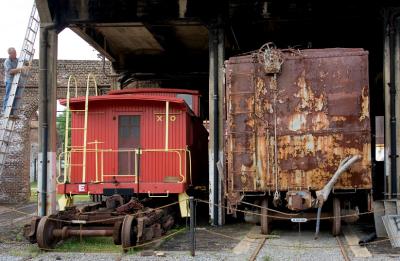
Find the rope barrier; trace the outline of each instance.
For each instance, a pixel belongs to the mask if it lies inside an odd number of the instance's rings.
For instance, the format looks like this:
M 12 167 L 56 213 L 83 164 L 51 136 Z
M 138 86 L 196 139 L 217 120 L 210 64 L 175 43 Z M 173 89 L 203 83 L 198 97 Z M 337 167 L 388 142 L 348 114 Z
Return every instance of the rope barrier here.
M 270 214 L 265 215 L 255 212 L 243 210 L 236 208 L 229 208 L 220 204 L 211 203 L 211 202 L 205 200 L 197 199 L 196 200 L 196 201 L 207 204 L 221 207 L 225 209 L 229 209 L 234 210 L 238 212 L 245 213 L 262 217 L 270 217 L 276 219 L 285 220 L 289 220 L 292 218 L 290 217 L 282 217 L 274 215 L 268 215 Z M 340 218 L 349 217 L 353 217 L 375 213 L 378 213 L 382 211 L 366 211 L 368 212 L 363 212 L 356 214 L 339 215 Z M 322 217 L 319 219 L 324 220 L 333 219 L 337 217 L 331 216 L 327 216 L 329 217 Z M 317 220 L 316 216 L 315 218 L 307 218 L 307 220 L 314 221 L 312 220 Z M 268 208 L 264 208 L 264 209 L 271 210 Z M 382 210 L 383 213 L 386 210 Z M 260 208 L 263 208 L 261 205 Z
M 24 206 L 17 208 L 11 208 L 3 206 L 0 207 L 5 209 L 9 210 L 5 212 L 0 212 L 0 215 L 6 214 L 7 213 L 14 212 L 26 215 L 30 215 L 32 213 L 29 213 L 18 210 L 26 207 L 28 206 Z
M 265 216 L 270 217 L 275 219 L 286 220 L 290 220 L 292 217 L 282 217 L 274 215 L 264 215 L 260 213 L 238 209 L 234 208 L 235 211 L 252 215 L 261 216 L 259 217 Z M 187 200 L 176 201 L 159 207 L 150 209 L 139 213 L 131 214 L 126 214 L 135 217 L 141 214 L 149 213 L 155 210 L 166 208 L 180 203 Z M 342 218 L 349 217 L 353 217 L 370 214 L 384 212 L 385 210 L 379 211 L 370 211 L 353 214 L 341 215 L 338 217 Z M 85 222 L 88 224 L 99 223 L 109 221 L 118 220 L 124 218 L 124 216 L 117 216 L 115 217 L 97 220 L 89 221 Z M 6 213 L 13 212 L 19 213 L 27 216 L 32 216 L 34 213 L 29 213 L 13 208 L 3 207 L 10 211 Z M 246 202 L 244 203 L 246 204 L 257 207 L 261 209 L 266 209 L 269 211 L 275 212 L 286 215 L 292 215 L 291 213 L 287 213 L 270 209 L 271 208 L 266 208 Z M 198 202 L 221 207 L 227 209 L 229 208 L 220 204 L 214 204 L 208 201 L 199 199 L 194 200 Z M 65 223 L 72 223 L 72 221 L 55 218 L 51 217 L 49 220 Z M 330 216 L 326 217 L 321 217 L 320 220 L 327 220 L 335 218 L 334 216 Z M 0 223 L 0 227 L 1 226 L 12 223 L 12 221 L 8 221 Z M 307 218 L 308 220 L 313 221 L 317 219 L 316 217 L 314 218 Z M 84 212 L 84 214 L 93 213 L 95 212 Z M 297 216 L 301 213 L 293 213 Z
M 267 209 L 269 211 L 278 213 L 283 215 L 294 216 L 300 215 L 300 213 L 287 213 L 283 212 L 273 209 L 269 208 L 254 204 L 244 201 L 241 201 L 242 204 L 248 205 L 262 209 Z
M 319 248 L 323 249 L 336 248 L 339 246 L 324 246 L 306 245 L 308 244 L 300 245 L 287 245 L 279 244 L 268 242 L 268 246 L 274 247 L 293 248 L 303 247 L 304 248 Z M 171 237 L 187 229 L 188 228 L 183 228 L 179 230 L 167 235 L 148 242 L 142 244 L 124 248 L 124 250 L 146 246 L 158 241 Z M 247 241 L 251 243 L 257 243 L 254 239 L 240 238 L 234 237 L 212 230 L 204 229 L 205 232 L 212 234 L 221 236 L 230 239 L 238 241 L 242 240 Z M 142 212 L 133 214 L 126 214 L 135 217 L 141 214 L 145 214 L 157 210 L 166 208 L 180 203 L 187 200 L 180 200 L 155 208 L 146 210 Z M 95 220 L 86 222 L 86 224 L 92 224 L 121 219 L 125 217 L 126 215 L 116 217 L 103 219 L 99 220 Z M 32 216 L 33 213 L 29 213 L 19 210 L 24 207 L 16 208 L 11 208 L 2 206 L 9 211 L 5 212 L 6 213 L 14 212 L 28 216 Z M 399 237 L 392 237 L 390 238 L 385 238 L 371 242 L 365 243 L 364 246 L 373 245 L 377 245 L 386 242 Z M 196 205 L 197 202 L 206 204 L 211 205 L 216 205 L 226 209 L 229 208 L 220 204 L 213 204 L 208 201 L 200 199 L 195 199 Z M 356 216 L 369 214 L 374 213 L 374 211 L 369 211 L 356 214 L 341 215 L 340 218 L 347 217 L 352 217 Z M 252 215 L 265 216 L 259 213 L 237 209 L 233 209 L 239 212 L 251 214 Z M 51 220 L 58 221 L 56 222 L 72 223 L 72 221 L 55 218 L 48 218 Z M 288 220 L 292 218 L 289 217 L 282 217 L 271 215 L 266 216 L 278 219 Z M 20 243 L 16 241 L 11 241 L 4 238 L 0 237 L 0 240 L 4 243 Z M 247 202 L 245 204 L 256 207 L 262 209 L 263 207 Z M 279 211 L 276 211 L 277 213 L 285 215 L 292 215 L 291 213 L 287 213 Z M 43 249 L 41 250 L 52 251 L 57 251 L 57 249 Z M 350 244 L 343 244 L 346 246 L 360 246 L 357 244 L 352 245 Z M 333 216 L 329 217 L 323 217 L 320 219 L 332 219 Z M 6 222 L 0 223 L 0 226 L 6 223 L 13 223 L 12 219 L 11 222 Z M 310 218 L 307 220 L 314 220 L 317 218 Z M 385 210 L 375 211 L 376 212 L 384 212 Z M 269 238 L 266 240 L 271 240 L 275 238 Z M 297 216 L 299 213 L 293 213 Z M 272 209 L 266 208 L 270 211 Z
M 239 208 L 233 208 L 233 210 L 239 212 L 262 217 L 264 216 L 274 218 L 274 219 L 289 220 L 292 218 L 290 217 L 282 217 L 274 215 L 269 215 L 271 214 L 264 215 L 260 213 L 238 209 Z M 179 200 L 165 205 L 138 213 L 132 214 L 126 214 L 135 217 L 140 214 L 144 214 L 149 213 L 155 210 L 166 208 L 180 203 L 187 200 Z M 289 216 L 293 215 L 297 216 L 302 214 L 300 213 L 287 213 L 276 210 L 270 208 L 266 208 L 258 205 L 247 202 L 241 202 L 251 206 L 257 207 L 260 209 L 267 209 L 268 211 L 275 212 L 280 214 Z M 383 213 L 386 211 L 383 209 L 379 211 L 370 211 L 362 212 L 355 214 L 348 214 L 338 216 L 341 218 L 349 217 L 353 217 L 370 214 L 377 213 Z M 116 217 L 85 222 L 88 224 L 105 222 L 106 221 L 111 221 L 121 219 L 121 215 Z M 205 200 L 199 199 L 195 199 L 195 201 L 206 204 L 221 207 L 225 209 L 232 209 L 225 206 L 221 204 L 216 204 Z M 14 212 L 22 214 L 28 216 L 32 216 L 33 213 L 28 213 L 14 208 L 10 208 L 2 206 L 4 208 L 9 210 L 9 212 Z M 48 218 L 51 220 L 59 222 L 68 223 L 72 223 L 72 221 L 55 218 Z M 327 220 L 337 218 L 333 216 L 320 217 L 321 220 Z M 306 218 L 312 222 L 318 218 Z M 95 213 L 92 211 L 90 212 L 84 212 L 81 214 L 86 214 Z M 5 223 L 0 223 L 0 227 L 1 226 L 7 222 L 3 222 Z M 397 209 L 394 206 L 393 209 Z
M 172 233 L 156 239 L 145 243 L 129 247 L 124 248 L 122 249 L 127 250 L 141 247 L 149 245 L 155 242 L 157 242 L 166 239 L 175 235 L 182 232 L 183 231 L 188 229 L 186 228 L 181 228 L 181 229 Z

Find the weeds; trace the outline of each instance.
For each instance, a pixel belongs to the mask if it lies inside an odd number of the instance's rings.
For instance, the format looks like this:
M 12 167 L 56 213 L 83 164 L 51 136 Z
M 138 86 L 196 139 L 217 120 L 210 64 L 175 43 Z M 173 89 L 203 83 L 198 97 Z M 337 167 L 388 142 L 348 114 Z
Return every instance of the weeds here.
M 113 243 L 113 239 L 110 237 L 87 237 L 80 240 L 80 238 L 75 237 L 64 241 L 55 249 L 59 252 L 98 252 L 117 253 L 121 253 L 121 246 L 118 246 Z

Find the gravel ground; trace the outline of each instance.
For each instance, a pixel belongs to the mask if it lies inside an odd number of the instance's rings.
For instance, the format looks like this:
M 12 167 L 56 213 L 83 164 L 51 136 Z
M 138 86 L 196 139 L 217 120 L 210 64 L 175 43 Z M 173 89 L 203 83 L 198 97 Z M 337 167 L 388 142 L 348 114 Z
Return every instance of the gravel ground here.
M 169 251 L 164 247 L 175 243 L 179 245 L 184 243 L 185 234 L 176 237 L 176 241 L 172 238 L 159 246 L 152 256 L 142 256 L 141 251 L 134 254 L 110 253 L 99 254 L 97 253 L 49 253 L 39 252 L 35 246 L 23 244 L 9 248 L 5 245 L 0 245 L 0 252 L 5 251 L 0 256 L 0 260 L 34 260 L 38 261 L 57 260 L 85 261 L 92 260 L 100 261 L 105 260 L 220 260 L 239 261 L 248 260 L 262 240 L 258 237 L 254 237 L 255 231 L 259 231 L 259 227 L 240 224 L 236 224 L 220 228 L 205 228 L 221 234 L 227 235 L 229 237 L 222 237 L 218 235 L 205 233 L 204 230 L 198 234 L 197 240 L 202 241 L 198 249 L 196 249 L 196 257 L 191 257 L 187 249 L 188 245 L 182 245 L 180 251 Z M 300 234 L 291 230 L 274 231 L 277 239 L 268 239 L 259 253 L 257 260 L 322 260 L 326 261 L 331 260 L 343 260 L 335 238 L 334 238 L 326 231 L 321 232 L 319 240 L 315 241 L 313 238 L 314 235 L 312 231 L 304 231 Z M 205 241 L 214 242 L 218 242 L 221 244 L 210 245 L 210 249 L 205 249 Z M 154 255 L 161 252 L 165 255 L 159 258 Z M 309 248 L 310 246 L 318 248 Z M 237 228 L 235 232 L 235 225 Z
M 140 256 L 140 254 L 136 255 L 110 254 L 82 253 L 53 253 L 39 256 L 29 260 L 40 261 L 51 261 L 55 260 L 76 261 L 81 261 L 94 260 L 98 261 L 115 260 L 121 261 L 136 260 L 144 261 L 157 260 L 169 261 L 176 260 L 205 260 L 203 261 L 212 260 L 218 260 L 241 261 L 248 260 L 249 256 L 247 255 L 239 255 L 230 254 L 223 252 L 217 252 L 213 251 L 211 252 L 197 251 L 195 257 L 190 256 L 189 252 L 175 251 L 170 251 L 166 252 L 162 252 L 166 255 L 161 257 L 151 256 Z M 27 259 L 19 258 L 21 259 L 3 259 L 6 260 L 27 260 Z
M 0 236 L 4 239 L 0 241 L 0 261 L 29 260 L 41 261 L 54 260 L 86 261 L 93 260 L 97 261 L 110 260 L 120 261 L 125 260 L 217 260 L 239 261 L 248 260 L 260 243 L 259 227 L 243 223 L 229 224 L 222 227 L 210 227 L 206 223 L 198 228 L 197 235 L 196 257 L 191 257 L 189 251 L 189 242 L 188 233 L 180 233 L 163 242 L 132 254 L 114 253 L 42 252 L 34 245 L 27 243 L 19 236 L 22 225 L 28 221 L 17 215 L 4 210 L 0 212 L 0 220 L 3 224 L 0 228 Z M 300 234 L 295 225 L 287 223 L 282 225 L 276 224 L 275 229 L 272 233 L 276 238 L 267 239 L 256 258 L 260 261 L 279 260 L 316 260 L 321 261 L 344 260 L 336 239 L 329 233 L 330 227 L 323 227 L 318 240 L 314 240 L 314 228 L 312 224 L 303 227 Z M 400 260 L 400 252 L 393 249 L 388 242 L 378 245 L 372 245 L 368 247 L 373 256 L 369 258 L 356 258 L 347 245 L 345 237 L 341 236 L 340 238 L 351 260 L 359 261 L 364 260 Z M 368 232 L 363 231 L 363 226 L 352 226 L 352 231 L 360 238 Z M 23 206 L 25 211 L 33 212 L 32 205 Z M 142 256 L 146 252 L 151 256 Z M 155 256 L 161 252 L 164 256 Z M 8 243 L 8 239 L 15 241 Z M 12 219 L 11 223 L 5 221 Z
M 339 247 L 335 238 L 330 235 L 327 231 L 322 232 L 317 240 L 314 240 L 314 232 L 309 230 L 307 231 L 302 231 L 301 233 L 293 231 L 273 231 L 280 237 L 276 239 L 268 239 L 261 250 L 256 260 L 316 260 L 321 261 L 340 260 L 344 260 Z

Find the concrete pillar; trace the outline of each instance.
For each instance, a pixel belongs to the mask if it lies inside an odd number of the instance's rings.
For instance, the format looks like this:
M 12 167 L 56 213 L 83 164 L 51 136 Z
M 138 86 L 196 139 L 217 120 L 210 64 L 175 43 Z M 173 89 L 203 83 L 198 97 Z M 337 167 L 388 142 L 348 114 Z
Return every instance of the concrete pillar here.
M 223 207 L 224 203 L 224 181 L 223 134 L 223 129 L 224 115 L 223 111 L 224 91 L 224 71 L 223 67 L 224 61 L 224 32 L 221 25 L 220 27 L 215 24 L 209 28 L 209 122 L 209 132 L 210 136 L 209 141 L 209 187 L 210 191 L 209 195 L 210 203 L 210 217 L 213 225 L 220 225 L 224 224 L 224 214 L 225 212 Z
M 38 171 L 38 188 L 39 192 L 38 203 L 38 212 L 40 216 L 52 214 L 56 212 L 56 123 L 56 103 L 57 71 L 57 57 L 58 35 L 57 30 L 51 25 L 42 25 L 40 37 L 40 56 L 39 91 L 39 149 L 38 158 L 39 162 Z

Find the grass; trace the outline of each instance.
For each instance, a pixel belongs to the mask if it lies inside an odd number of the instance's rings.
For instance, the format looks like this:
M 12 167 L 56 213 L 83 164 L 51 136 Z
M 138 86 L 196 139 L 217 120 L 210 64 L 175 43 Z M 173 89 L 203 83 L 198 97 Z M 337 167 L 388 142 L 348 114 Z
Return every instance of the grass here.
M 112 237 L 90 237 L 82 238 L 82 241 L 79 237 L 75 237 L 64 241 L 58 247 L 57 245 L 56 251 L 63 252 L 91 252 L 114 253 L 120 253 L 122 250 L 121 246 L 115 245 L 113 241 Z
M 82 202 L 89 201 L 91 200 L 89 195 L 75 195 L 73 196 L 74 198 L 74 202 Z M 63 195 L 57 195 L 61 197 Z
M 31 186 L 30 200 L 28 201 L 33 202 L 37 202 L 38 195 L 37 192 L 37 182 L 33 182 L 29 185 Z
M 122 247 L 113 243 L 112 237 L 90 237 L 82 238 L 81 241 L 79 237 L 75 237 L 66 240 L 57 246 L 55 250 L 57 252 L 82 252 L 91 253 L 95 252 L 108 253 L 122 253 Z M 137 248 L 131 248 L 124 254 L 135 254 L 141 251 L 146 247 L 139 247 Z M 180 230 L 180 227 L 176 227 L 176 228 L 169 230 L 168 235 L 176 231 Z M 164 243 L 171 238 L 166 238 L 161 240 Z

